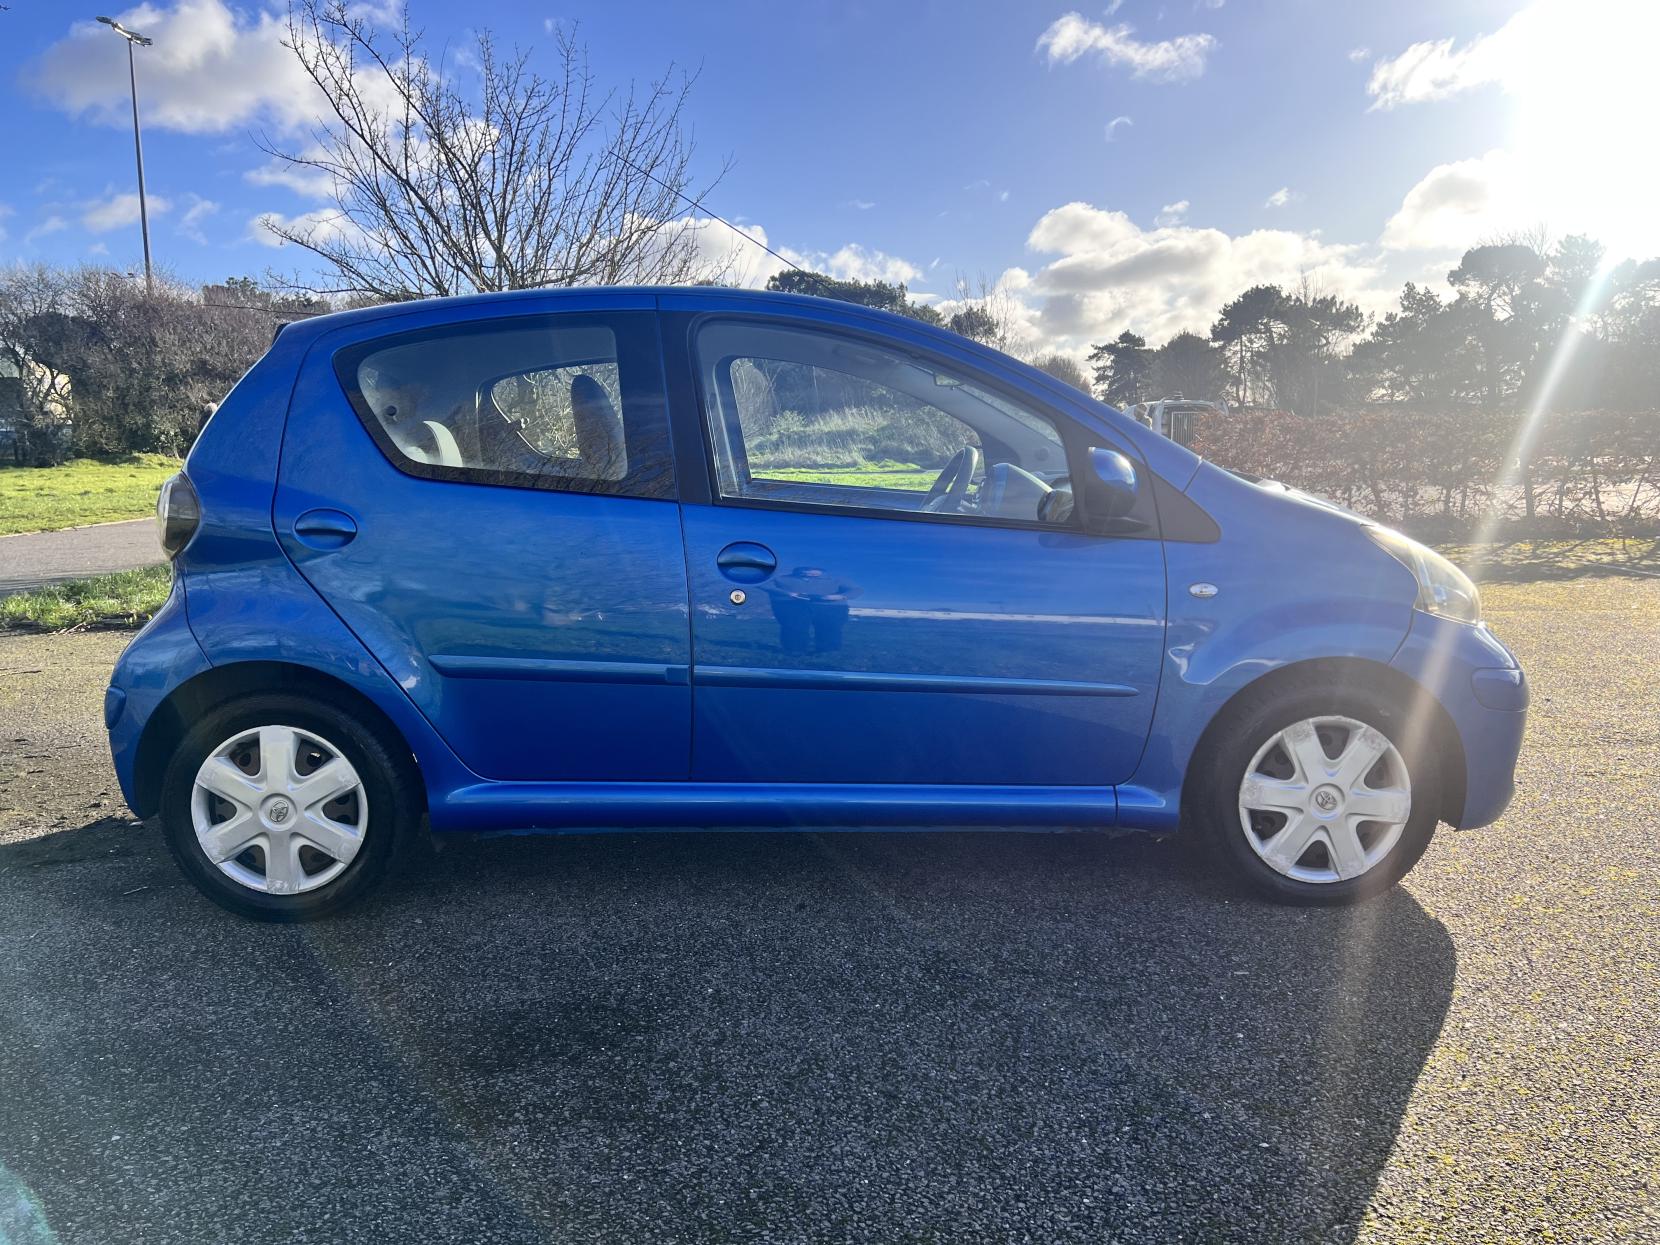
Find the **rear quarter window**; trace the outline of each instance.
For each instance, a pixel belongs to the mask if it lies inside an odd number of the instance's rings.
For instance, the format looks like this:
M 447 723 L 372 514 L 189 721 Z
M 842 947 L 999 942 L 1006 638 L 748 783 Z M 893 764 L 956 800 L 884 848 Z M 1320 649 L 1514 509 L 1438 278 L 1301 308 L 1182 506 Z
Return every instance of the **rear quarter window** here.
M 659 498 L 674 496 L 673 472 L 661 391 L 661 369 L 650 314 L 623 313 L 607 316 L 546 316 L 470 322 L 371 340 L 337 351 L 333 365 L 348 399 L 381 451 L 401 470 L 423 478 Z

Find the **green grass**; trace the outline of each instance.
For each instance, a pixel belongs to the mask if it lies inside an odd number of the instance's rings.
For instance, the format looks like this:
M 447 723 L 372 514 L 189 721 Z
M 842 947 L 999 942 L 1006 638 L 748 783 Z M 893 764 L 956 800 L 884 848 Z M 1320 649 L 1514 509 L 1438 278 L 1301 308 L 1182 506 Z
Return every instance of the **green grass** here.
M 168 597 L 172 581 L 171 566 L 155 566 L 64 583 L 0 598 L 0 629 L 19 629 L 57 631 L 79 626 L 138 627 L 154 615 Z
M 141 454 L 115 459 L 76 459 L 55 468 L 0 467 L 0 535 L 53 530 L 103 522 L 144 517 L 152 512 L 161 483 L 180 468 L 180 461 L 163 455 Z
M 933 484 L 939 472 L 910 464 L 883 461 L 847 467 L 793 468 L 774 468 L 756 467 L 753 472 L 757 478 L 812 483 L 925 491 Z

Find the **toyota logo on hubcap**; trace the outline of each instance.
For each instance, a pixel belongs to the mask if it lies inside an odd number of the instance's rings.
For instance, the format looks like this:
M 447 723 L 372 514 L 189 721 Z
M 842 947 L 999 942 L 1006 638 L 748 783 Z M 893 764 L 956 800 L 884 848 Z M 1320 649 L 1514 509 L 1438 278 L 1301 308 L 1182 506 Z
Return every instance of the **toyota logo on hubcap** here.
M 1317 808 L 1324 812 L 1330 812 L 1335 810 L 1340 802 L 1336 793 L 1329 789 L 1322 789 L 1315 792 L 1313 799 Z
M 280 824 L 288 819 L 291 809 L 289 804 L 282 800 L 272 801 L 268 811 L 269 818 L 273 823 Z

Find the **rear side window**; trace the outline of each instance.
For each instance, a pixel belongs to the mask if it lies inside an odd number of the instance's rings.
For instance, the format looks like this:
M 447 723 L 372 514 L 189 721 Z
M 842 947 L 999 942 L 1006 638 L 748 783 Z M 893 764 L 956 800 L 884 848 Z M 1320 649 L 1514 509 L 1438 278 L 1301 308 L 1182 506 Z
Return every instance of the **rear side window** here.
M 654 324 L 649 313 L 548 316 L 472 322 L 374 340 L 344 349 L 335 356 L 335 369 L 348 397 L 376 443 L 402 471 L 425 478 L 661 498 L 674 496 L 673 473 Z

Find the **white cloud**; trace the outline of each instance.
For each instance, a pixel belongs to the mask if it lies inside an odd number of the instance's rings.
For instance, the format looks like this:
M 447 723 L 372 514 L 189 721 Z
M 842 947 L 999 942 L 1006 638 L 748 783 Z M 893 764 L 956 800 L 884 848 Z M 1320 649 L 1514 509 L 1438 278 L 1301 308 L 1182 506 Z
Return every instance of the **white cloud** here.
M 203 246 L 207 243 L 207 239 L 201 227 L 202 222 L 219 211 L 220 205 L 216 202 L 191 194 L 192 203 L 179 221 L 177 232 L 183 236 Z
M 739 226 L 752 242 L 717 220 L 705 217 L 682 218 L 678 228 L 692 234 L 692 243 L 697 263 L 708 270 L 722 273 L 722 281 L 745 288 L 762 288 L 770 276 L 788 266 L 762 247 L 773 245 L 764 226 L 744 221 Z M 787 250 L 774 246 L 775 250 L 790 254 Z
M 1507 95 L 1508 137 L 1504 147 L 1435 167 L 1410 189 L 1384 230 L 1384 245 L 1400 249 L 1465 248 L 1493 235 L 1543 227 L 1555 234 L 1589 233 L 1606 244 L 1612 256 L 1648 257 L 1658 248 L 1653 205 L 1660 200 L 1660 163 L 1637 154 L 1644 122 L 1654 114 L 1653 49 L 1660 46 L 1660 4 L 1604 0 L 1537 0 L 1496 30 L 1461 46 L 1451 39 L 1417 44 L 1377 66 L 1368 87 L 1376 109 L 1445 98 L 1489 84 Z
M 63 231 L 68 227 L 68 222 L 65 217 L 54 213 L 48 216 L 37 225 L 28 231 L 24 238 L 25 245 L 31 244 L 39 238 Z M 0 238 L 4 238 L 4 231 L 0 228 Z
M 281 160 L 274 159 L 246 172 L 243 177 L 251 184 L 262 186 L 282 186 L 307 199 L 329 199 L 333 190 L 333 178 L 329 173 L 313 168 L 293 165 Z
M 145 3 L 118 14 L 120 22 L 155 39 L 154 46 L 137 50 L 140 93 L 146 125 L 193 133 L 224 132 L 261 120 L 286 128 L 308 124 L 318 112 L 316 94 L 291 51 L 281 46 L 285 21 L 272 11 L 240 15 L 222 0 L 178 0 L 170 5 Z M 79 21 L 28 68 L 25 75 L 36 90 L 61 109 L 114 125 L 131 124 L 124 42 L 93 21 Z
M 1505 198 L 1503 190 L 1514 174 L 1513 162 L 1503 151 L 1495 150 L 1480 157 L 1436 166 L 1408 191 L 1399 210 L 1387 222 L 1382 235 L 1382 245 L 1392 249 L 1420 249 L 1468 247 L 1504 226 L 1498 217 Z
M 358 232 L 348 218 L 334 208 L 321 208 L 291 216 L 275 212 L 263 213 L 249 219 L 245 237 L 268 247 L 279 248 L 289 244 L 271 231 L 273 227 L 284 228 L 292 232 L 309 233 L 320 241 L 344 236 Z
M 849 201 L 849 206 L 859 211 L 869 211 L 877 206 L 875 202 L 861 199 L 854 199 Z
M 100 241 L 93 244 L 87 250 L 87 254 L 97 256 L 107 256 L 109 253 L 108 246 L 104 243 Z
M 1147 42 L 1135 39 L 1133 28 L 1125 24 L 1109 26 L 1087 20 L 1078 12 L 1070 12 L 1053 22 L 1038 39 L 1037 47 L 1051 64 L 1072 62 L 1087 54 L 1098 54 L 1109 66 L 1129 68 L 1133 77 L 1168 82 L 1182 81 L 1199 77 L 1204 72 L 1207 59 L 1218 43 L 1210 34 L 1190 34 L 1159 42 Z
M 1372 53 L 1368 47 L 1361 46 L 1351 49 L 1347 54 L 1347 59 L 1352 62 L 1357 63 L 1363 62 L 1371 57 Z
M 1422 41 L 1373 65 L 1366 89 L 1375 110 L 1450 98 L 1483 86 L 1498 85 L 1511 92 L 1553 84 L 1560 91 L 1576 91 L 1586 84 L 1573 70 L 1603 71 L 1608 57 L 1620 55 L 1620 46 L 1639 46 L 1644 61 L 1653 56 L 1653 3 L 1624 0 L 1536 0 L 1495 31 L 1462 43 L 1451 37 Z M 1590 63 L 1574 65 L 1587 52 Z
M 716 219 L 694 216 L 678 222 L 678 228 L 692 234 L 692 244 L 698 264 L 721 274 L 724 282 L 746 288 L 761 288 L 769 277 L 792 264 L 846 280 L 877 280 L 909 284 L 924 277 L 924 269 L 909 261 L 851 241 L 832 252 L 798 249 L 773 241 L 765 227 L 749 221 L 737 222 L 746 238 Z M 762 247 L 769 247 L 786 258 L 781 260 Z
M 877 249 L 867 248 L 857 243 L 847 243 L 833 253 L 813 252 L 796 253 L 787 248 L 778 248 L 801 266 L 825 272 L 839 279 L 864 281 L 879 280 L 895 283 L 909 283 L 923 277 L 923 270 L 915 264 Z
M 1223 303 L 1256 283 L 1294 285 L 1306 278 L 1314 288 L 1358 303 L 1372 313 L 1391 307 L 1397 292 L 1371 248 L 1326 242 L 1314 236 L 1283 230 L 1259 230 L 1235 237 L 1218 230 L 1168 222 L 1145 230 L 1123 213 L 1076 201 L 1046 213 L 1032 229 L 1027 245 L 1050 258 L 1017 289 L 1031 317 L 1033 337 L 1051 348 L 1074 352 L 1130 328 L 1158 344 L 1184 329 L 1206 334 Z
M 1173 203 L 1163 205 L 1155 219 L 1155 225 L 1162 227 L 1172 226 L 1182 223 L 1190 208 L 1190 200 L 1183 199 Z
M 1114 139 L 1116 130 L 1121 127 L 1129 127 L 1133 125 L 1133 119 L 1126 115 L 1118 115 L 1108 122 L 1105 131 L 1105 137 L 1109 142 Z
M 1006 202 L 1010 196 L 1010 191 L 1006 189 L 998 191 L 997 198 L 999 202 Z
M 1264 207 L 1270 209 L 1283 207 L 1301 198 L 1300 192 L 1295 191 L 1288 187 L 1281 187 L 1270 195 L 1264 202 Z
M 1381 60 L 1374 65 L 1367 89 L 1373 100 L 1372 109 L 1389 109 L 1401 104 L 1447 98 L 1477 86 L 1497 81 L 1500 76 L 1504 41 L 1502 30 L 1499 35 L 1480 37 L 1461 49 L 1452 38 L 1413 44 L 1397 57 Z
M 10 205 L 4 204 L 0 204 L 0 241 L 4 241 L 7 237 L 7 231 L 4 222 L 7 218 L 13 215 L 15 210 Z
M 103 233 L 137 223 L 140 218 L 140 201 L 136 192 L 115 193 L 106 198 L 85 204 L 82 217 L 84 227 L 94 233 Z M 165 214 L 171 206 L 171 201 L 163 196 L 148 194 L 144 205 L 152 218 Z
M 400 20 L 403 7 L 403 0 L 353 0 L 347 6 L 348 13 L 354 17 L 361 17 L 381 25 L 392 25 Z

